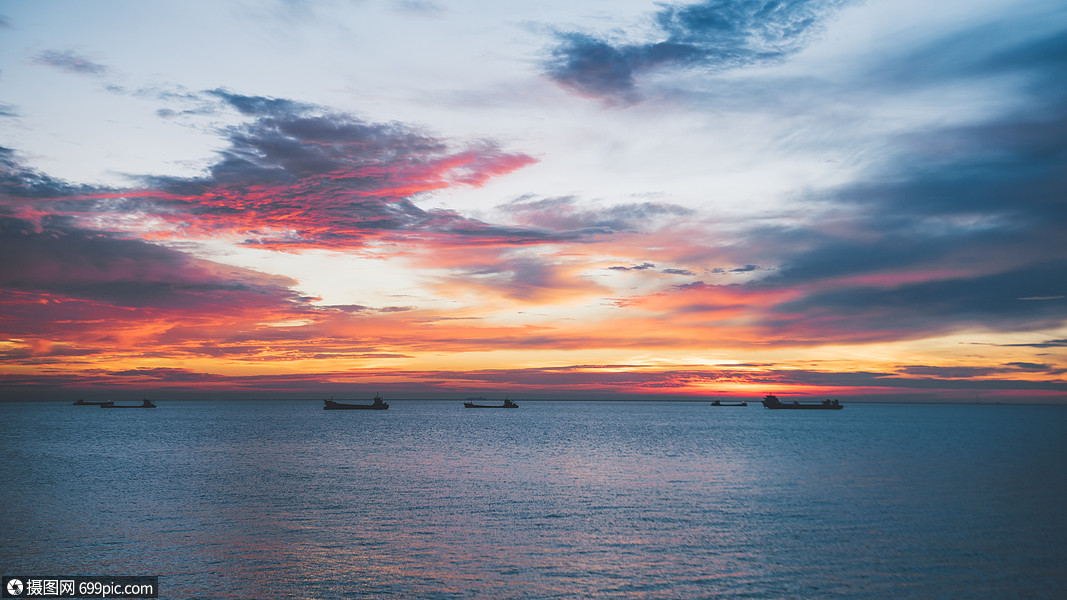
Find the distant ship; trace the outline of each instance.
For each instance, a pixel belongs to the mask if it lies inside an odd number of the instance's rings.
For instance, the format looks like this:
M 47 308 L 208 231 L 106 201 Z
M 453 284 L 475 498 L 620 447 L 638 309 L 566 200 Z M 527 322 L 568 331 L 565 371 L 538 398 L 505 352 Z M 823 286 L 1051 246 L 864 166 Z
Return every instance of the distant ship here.
M 354 409 L 373 410 L 385 410 L 389 408 L 388 403 L 384 402 L 380 395 L 376 394 L 372 404 L 348 404 L 336 402 L 331 399 L 325 401 L 324 410 L 350 410 Z
M 480 397 L 476 398 L 469 398 L 464 403 L 464 408 L 518 408 L 518 405 L 506 398 L 503 405 L 489 405 L 476 403 L 476 401 L 484 401 L 487 399 Z
M 87 401 L 80 399 L 72 403 L 73 405 L 80 406 L 101 406 L 114 403 L 111 400 L 99 401 Z
M 711 403 L 711 406 L 735 406 L 739 407 L 748 405 L 747 402 L 731 403 L 725 404 L 718 400 L 716 400 Z
M 802 404 L 796 401 L 789 403 L 782 403 L 775 395 L 768 395 L 763 399 L 762 404 L 769 409 L 804 409 L 827 410 L 835 410 L 843 408 L 837 399 L 831 400 L 828 399 L 820 403 L 806 403 Z
M 141 405 L 117 405 L 110 401 L 105 402 L 100 404 L 100 408 L 156 408 L 156 405 L 146 398 L 145 398 Z

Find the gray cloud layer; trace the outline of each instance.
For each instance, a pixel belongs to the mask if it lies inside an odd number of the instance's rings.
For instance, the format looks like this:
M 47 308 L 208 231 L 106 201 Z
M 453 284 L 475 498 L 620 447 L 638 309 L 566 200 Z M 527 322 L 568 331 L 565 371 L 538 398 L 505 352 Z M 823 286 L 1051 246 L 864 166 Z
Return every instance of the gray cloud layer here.
M 763 249 L 772 248 L 782 259 L 781 267 L 762 278 L 757 285 L 780 288 L 802 285 L 818 290 L 778 307 L 770 325 L 778 327 L 794 324 L 794 315 L 824 319 L 843 333 L 885 329 L 922 331 L 976 324 L 999 330 L 1051 327 L 1067 318 L 1067 178 L 1067 86 L 1059 76 L 1067 67 L 1067 30 L 1035 40 L 983 44 L 984 27 L 958 34 L 932 47 L 951 48 L 924 67 L 920 58 L 912 55 L 887 66 L 886 73 L 909 73 L 911 85 L 937 86 L 1013 73 L 1022 79 L 1022 106 L 972 124 L 917 131 L 899 140 L 907 150 L 856 182 L 817 200 L 835 205 L 826 223 L 804 228 L 753 231 L 754 241 Z M 916 281 L 894 281 L 897 275 L 917 273 Z M 953 70 L 944 62 L 954 58 L 960 66 Z M 863 276 L 867 283 L 848 281 Z
M 624 104 L 637 101 L 637 76 L 662 67 L 695 67 L 718 70 L 777 60 L 790 55 L 804 47 L 826 17 L 843 3 L 838 1 L 782 0 L 707 0 L 697 4 L 663 6 L 654 17 L 662 40 L 648 43 L 618 43 L 584 33 L 568 32 L 558 34 L 558 42 L 547 65 L 547 74 L 559 84 L 580 94 Z
M 88 75 L 102 75 L 108 72 L 107 67 L 88 58 L 71 51 L 47 50 L 38 54 L 34 59 L 35 63 L 52 67 L 77 74 Z

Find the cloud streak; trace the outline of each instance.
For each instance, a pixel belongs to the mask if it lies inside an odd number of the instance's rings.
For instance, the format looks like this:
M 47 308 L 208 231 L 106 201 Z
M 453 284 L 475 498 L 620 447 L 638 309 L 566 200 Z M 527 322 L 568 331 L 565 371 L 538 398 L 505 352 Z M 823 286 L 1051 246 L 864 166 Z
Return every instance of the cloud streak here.
M 106 66 L 96 62 L 89 58 L 78 54 L 70 50 L 46 50 L 34 57 L 34 63 L 81 75 L 101 76 L 107 74 L 109 70 Z

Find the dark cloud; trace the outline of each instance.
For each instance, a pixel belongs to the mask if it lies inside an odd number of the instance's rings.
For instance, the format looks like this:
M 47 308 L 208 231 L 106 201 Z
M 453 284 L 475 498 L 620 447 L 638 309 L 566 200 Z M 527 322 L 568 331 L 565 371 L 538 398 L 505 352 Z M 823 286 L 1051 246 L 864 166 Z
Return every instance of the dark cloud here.
M 509 219 L 523 225 L 560 232 L 571 232 L 591 235 L 643 230 L 654 220 L 666 218 L 688 216 L 695 213 L 692 209 L 669 203 L 645 202 L 620 204 L 604 207 L 581 207 L 575 197 L 536 198 L 525 196 L 497 207 L 507 214 Z
M 757 376 L 763 381 L 774 381 L 782 384 L 845 387 L 864 387 L 894 389 L 952 390 L 974 390 L 1067 391 L 1067 383 L 1056 381 L 1030 381 L 1006 378 L 1002 379 L 982 378 L 994 372 L 981 367 L 977 368 L 925 367 L 913 366 L 916 376 L 903 377 L 887 373 L 871 372 L 843 372 L 799 370 L 773 370 Z
M 201 373 L 186 369 L 157 367 L 115 371 L 110 373 L 113 377 L 122 378 L 133 378 L 149 380 L 172 382 L 196 382 L 219 381 L 218 375 Z
M 899 369 L 901 373 L 912 375 L 932 376 L 942 379 L 964 379 L 976 377 L 985 377 L 1000 371 L 995 367 L 949 367 L 918 365 L 903 367 Z
M 1067 339 L 1060 339 L 1056 340 L 1050 340 L 1043 342 L 1024 344 L 1004 344 L 999 346 L 1006 347 L 1021 347 L 1044 348 L 1056 348 L 1067 347 Z
M 225 131 L 232 145 L 222 153 L 222 160 L 213 166 L 211 184 L 228 183 L 264 184 L 274 182 L 293 184 L 309 176 L 330 174 L 352 167 L 349 183 L 357 190 L 378 188 L 395 174 L 393 168 L 408 161 L 422 161 L 424 165 L 448 151 L 444 143 L 400 124 L 369 123 L 348 115 L 323 113 L 310 106 L 284 99 L 244 96 L 215 90 L 210 94 L 218 96 L 245 115 L 255 117 L 254 121 Z
M 844 393 L 855 393 L 856 388 L 879 390 L 877 398 L 894 391 L 924 390 L 925 398 L 938 398 L 941 391 L 946 398 L 960 397 L 959 392 L 965 392 L 967 400 L 972 400 L 971 392 L 978 390 L 1024 392 L 1043 391 L 1060 392 L 1067 391 L 1067 384 L 1056 381 L 1028 381 L 1005 378 L 979 377 L 996 374 L 995 370 L 962 368 L 955 370 L 914 366 L 915 376 L 902 376 L 886 372 L 850 371 L 819 371 L 803 369 L 780 369 L 764 367 L 758 370 L 744 369 L 724 369 L 706 370 L 695 368 L 659 370 L 640 365 L 575 365 L 558 367 L 517 369 L 493 369 L 452 372 L 397 372 L 412 380 L 479 382 L 497 387 L 522 387 L 536 389 L 542 393 L 551 389 L 610 392 L 614 398 L 640 390 L 644 391 L 688 387 L 699 385 L 706 389 L 716 384 L 729 385 L 742 384 L 767 386 L 816 386 L 830 388 L 841 388 Z M 868 400 L 873 396 L 865 393 Z
M 1061 290 L 1067 280 L 1067 260 L 1055 260 L 981 276 L 949 278 L 887 286 L 840 286 L 808 294 L 801 298 L 780 304 L 765 318 L 764 326 L 777 331 L 812 328 L 812 334 L 858 340 L 867 340 L 925 336 L 965 328 L 985 328 L 1002 331 L 1034 330 L 1055 327 L 1067 319 L 1067 301 L 1039 303 L 1020 301 L 1020 293 Z
M 1023 80 L 1018 107 L 970 124 L 918 130 L 897 138 L 898 152 L 862 176 L 859 182 L 804 201 L 817 203 L 824 211 L 822 221 L 811 225 L 750 230 L 747 243 L 755 256 L 779 265 L 748 286 L 753 291 L 804 289 L 807 294 L 776 306 L 765 322 L 768 328 L 819 328 L 847 339 L 872 339 L 922 335 L 974 327 L 1024 331 L 1061 325 L 1067 317 L 1067 202 L 1067 85 L 1031 86 L 1024 82 L 1051 80 L 1067 69 L 1067 35 L 1018 42 L 1008 35 L 987 46 L 975 43 L 969 53 L 961 45 L 965 39 L 976 43 L 989 28 L 978 27 L 941 42 L 945 54 L 930 56 L 937 74 L 913 74 L 913 83 L 936 87 L 1010 71 Z
M 741 267 L 729 268 L 714 268 L 711 272 L 716 274 L 729 273 L 745 273 L 762 270 L 762 268 L 756 265 L 749 264 Z
M 733 289 L 755 298 L 785 294 L 789 299 L 760 311 L 759 321 L 768 335 L 803 343 L 823 342 L 829 339 L 854 342 L 923 337 L 961 330 L 1030 331 L 1061 326 L 1067 316 L 1067 203 L 1067 94 L 1043 89 L 1031 95 L 1026 110 L 1008 112 L 979 123 L 915 132 L 901 142 L 905 151 L 868 172 L 862 181 L 804 201 L 815 203 L 824 211 L 822 221 L 791 226 L 750 228 L 739 244 L 748 250 L 736 254 L 776 265 L 763 271 L 762 276 Z M 695 293 L 673 309 L 682 314 L 710 304 L 702 297 L 724 292 L 690 286 L 675 288 L 677 294 Z M 1026 346 L 1055 347 L 1056 340 L 1046 343 Z M 756 270 L 755 264 L 730 271 Z
M 204 397 L 205 391 L 223 398 L 242 398 L 270 396 L 279 393 L 291 398 L 295 394 L 299 397 L 303 394 L 351 394 L 351 384 L 347 382 L 336 384 L 326 382 L 340 374 L 328 373 L 239 376 L 204 373 L 182 368 L 145 368 L 124 370 L 118 373 L 103 370 L 87 371 L 75 375 L 45 374 L 31 376 L 0 374 L 0 385 L 10 390 L 17 390 L 20 396 L 50 393 L 68 395 L 74 389 L 89 396 L 99 393 L 101 399 L 109 397 L 122 397 L 130 393 L 131 388 L 147 392 L 153 398 L 187 399 Z
M 92 191 L 90 187 L 75 186 L 61 180 L 56 179 L 38 171 L 24 167 L 21 163 L 13 149 L 0 146 L 0 206 L 22 205 L 28 199 L 60 198 Z
M 445 233 L 456 238 L 458 242 L 468 245 L 515 246 L 559 242 L 581 242 L 599 235 L 613 233 L 603 228 L 588 228 L 558 231 L 543 227 L 499 225 L 462 217 L 458 214 L 446 211 L 430 211 L 429 215 L 433 218 L 432 225 L 429 221 L 425 230 Z
M 1067 58 L 1067 42 L 1063 28 L 1042 35 L 1034 32 L 1033 14 L 1008 15 L 996 21 L 969 26 L 916 47 L 909 47 L 906 52 L 879 66 L 878 70 L 869 74 L 866 83 L 880 88 L 889 87 L 896 89 L 920 88 L 950 80 L 969 79 L 983 80 L 1004 75 L 1023 80 L 1032 92 L 1062 91 L 1067 84 L 1055 72 Z M 1062 19 L 1062 15 L 1049 15 L 1049 22 Z
M 350 305 L 330 305 L 321 307 L 326 310 L 334 310 L 349 313 L 362 313 L 371 310 L 370 307 L 359 305 L 348 304 Z
M 757 285 L 779 287 L 828 282 L 806 297 L 778 307 L 781 314 L 803 311 L 809 316 L 822 315 L 843 327 L 848 320 L 856 330 L 877 329 L 879 322 L 898 330 L 982 323 L 997 329 L 1042 327 L 1067 317 L 1067 303 L 1060 298 L 1067 293 L 1067 240 L 1061 233 L 1067 229 L 1067 182 L 1061 174 L 1067 171 L 1067 115 L 1057 115 L 1041 123 L 1030 117 L 973 127 L 964 132 L 930 132 L 928 139 L 963 136 L 959 148 L 935 167 L 902 160 L 880 185 L 878 177 L 841 191 L 836 198 L 848 212 L 832 229 L 850 234 L 839 237 L 813 229 L 798 231 L 768 231 L 759 236 L 765 248 L 777 246 L 784 256 L 782 266 L 762 279 Z M 866 279 L 866 284 L 833 281 L 851 278 Z
M 655 265 L 651 263 L 646 262 L 638 265 L 624 266 L 616 266 L 608 267 L 609 270 L 626 271 L 634 271 L 654 269 Z
M 387 306 L 379 309 L 378 308 L 378 312 L 385 313 L 408 312 L 416 309 L 416 307 L 410 306 Z
M 494 294 L 501 294 L 506 297 L 525 302 L 544 302 L 551 298 L 586 292 L 594 286 L 568 274 L 565 268 L 549 257 L 531 256 L 486 256 L 492 261 L 455 270 L 453 280 L 461 285 L 492 290 Z
M 626 103 L 637 101 L 634 78 L 635 71 L 648 69 L 656 65 L 645 54 L 651 51 L 645 46 L 628 46 L 616 47 L 607 42 L 588 35 L 576 33 L 559 34 L 559 45 L 553 50 L 553 59 L 548 65 L 548 75 L 559 84 L 583 95 Z
M 47 50 L 40 53 L 33 59 L 35 63 L 52 67 L 78 74 L 95 75 L 102 75 L 108 72 L 108 68 L 86 57 L 79 55 L 72 51 Z
M 349 247 L 359 245 L 364 237 L 379 232 L 423 232 L 475 237 L 515 237 L 516 231 L 509 232 L 445 211 L 425 211 L 414 202 L 420 195 L 452 186 L 476 186 L 534 161 L 528 155 L 505 152 L 492 141 L 479 140 L 460 147 L 406 125 L 395 123 L 374 123 L 292 100 L 241 95 L 218 89 L 207 93 L 251 120 L 223 131 L 230 143 L 205 178 L 145 178 L 149 188 L 161 191 L 153 200 L 195 218 L 194 228 L 223 229 L 247 233 L 248 243 L 282 247 Z M 527 237 L 539 238 L 537 232 L 526 232 Z
M 1017 362 L 1011 362 L 1003 365 L 984 367 L 948 367 L 926 366 L 909 366 L 899 369 L 901 373 L 909 375 L 920 375 L 934 377 L 940 379 L 963 379 L 994 376 L 999 375 L 1012 375 L 1021 371 L 1028 373 L 1047 373 L 1053 375 L 1063 374 L 1064 370 L 1055 368 L 1051 365 L 1043 363 Z
M 1041 363 L 1017 362 L 1007 363 L 1007 366 L 1012 367 L 1019 370 L 1041 372 L 1050 370 L 1051 366 L 1047 364 Z
M 582 33 L 570 32 L 558 34 L 558 43 L 547 66 L 548 75 L 559 84 L 580 94 L 614 102 L 629 103 L 638 99 L 636 78 L 643 73 L 669 66 L 719 70 L 777 60 L 795 53 L 807 44 L 820 25 L 842 2 L 835 1 L 743 0 L 709 0 L 698 4 L 663 6 L 654 17 L 662 40 L 649 43 L 618 43 Z
M 296 295 L 287 289 L 292 280 L 246 272 L 196 260 L 181 252 L 137 239 L 126 239 L 108 232 L 85 230 L 70 225 L 67 219 L 48 216 L 39 224 L 11 217 L 0 217 L 0 254 L 4 259 L 0 264 L 0 287 L 10 292 L 24 292 L 103 302 L 111 306 L 134 307 L 167 307 L 185 310 L 206 310 L 213 305 L 223 305 L 238 299 L 246 303 L 257 297 L 286 301 L 298 301 Z
M 171 222 L 187 237 L 207 237 L 222 232 L 243 236 L 246 244 L 276 249 L 325 248 L 353 248 L 385 235 L 436 236 L 440 242 L 487 245 L 521 245 L 584 240 L 636 227 L 644 220 L 658 215 L 687 214 L 681 207 L 652 203 L 621 205 L 598 211 L 569 210 L 566 216 L 551 214 L 551 201 L 514 203 L 509 209 L 521 214 L 518 225 L 499 225 L 468 218 L 452 211 L 422 209 L 417 199 L 436 190 L 459 186 L 476 186 L 533 162 L 529 155 L 506 152 L 490 140 L 477 140 L 460 146 L 401 123 L 375 123 L 292 100 L 235 94 L 221 89 L 199 94 L 168 92 L 200 114 L 217 111 L 219 102 L 248 118 L 245 123 L 220 130 L 229 142 L 205 176 L 189 178 L 141 176 L 141 189 L 121 190 L 74 186 L 21 166 L 12 150 L 0 147 L 0 200 L 15 214 L 40 211 L 77 216 L 105 213 L 146 216 Z
M 206 95 L 217 98 L 245 115 L 259 117 L 289 118 L 295 115 L 300 115 L 316 110 L 315 105 L 309 104 L 287 99 L 258 96 L 250 96 L 234 93 L 228 90 L 220 88 L 206 92 Z

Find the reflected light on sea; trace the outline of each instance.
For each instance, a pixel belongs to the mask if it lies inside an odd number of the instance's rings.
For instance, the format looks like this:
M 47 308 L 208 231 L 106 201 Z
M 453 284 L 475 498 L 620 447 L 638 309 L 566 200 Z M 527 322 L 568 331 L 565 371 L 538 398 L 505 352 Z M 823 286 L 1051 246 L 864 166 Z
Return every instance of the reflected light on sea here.
M 704 403 L 610 403 L 521 402 L 518 411 L 464 410 L 458 402 L 410 402 L 390 399 L 389 411 L 324 411 L 313 402 L 162 402 L 151 411 L 108 411 L 62 404 L 0 404 L 7 425 L 0 474 L 8 485 L 1 518 L 4 573 L 160 575 L 163 598 L 668 598 L 1051 598 L 1067 586 L 1061 540 L 1067 537 L 1067 518 L 1057 508 L 1067 489 L 1063 464 L 1067 407 L 848 405 L 844 411 L 767 411 L 759 407 L 711 407 Z

